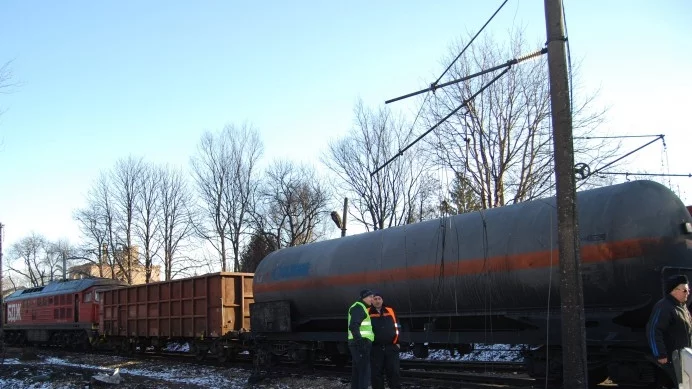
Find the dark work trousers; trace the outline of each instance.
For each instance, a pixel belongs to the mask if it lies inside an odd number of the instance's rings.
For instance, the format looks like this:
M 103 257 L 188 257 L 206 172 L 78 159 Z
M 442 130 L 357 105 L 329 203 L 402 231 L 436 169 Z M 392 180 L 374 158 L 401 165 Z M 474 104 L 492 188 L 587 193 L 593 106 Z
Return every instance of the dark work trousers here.
M 680 357 L 680 350 L 673 350 L 671 357 L 668 363 L 668 373 L 674 377 L 673 381 L 676 387 L 679 385 L 682 380 L 682 369 Z
M 378 344 L 373 345 L 371 358 L 372 372 L 372 389 L 384 389 L 385 375 L 386 375 L 389 388 L 394 389 L 401 389 L 400 378 L 400 369 L 399 348 L 393 344 L 382 345 Z
M 680 357 L 679 350 L 674 350 L 671 356 L 666 364 L 660 365 L 667 374 L 676 388 L 681 381 L 682 377 L 682 370 Z
M 370 341 L 364 342 L 360 347 L 355 343 L 349 340 L 349 348 L 352 359 L 352 372 L 351 389 L 368 389 L 370 384 L 371 376 L 370 356 L 371 352 L 372 344 Z

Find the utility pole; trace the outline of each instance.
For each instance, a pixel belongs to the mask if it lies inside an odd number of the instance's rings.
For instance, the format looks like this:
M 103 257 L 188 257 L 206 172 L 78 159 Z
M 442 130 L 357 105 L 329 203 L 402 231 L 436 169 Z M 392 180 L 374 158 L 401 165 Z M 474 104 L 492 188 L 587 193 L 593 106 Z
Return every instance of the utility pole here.
M 62 281 L 65 282 L 67 279 L 67 273 L 66 265 L 67 253 L 66 253 L 64 248 L 63 247 L 62 254 L 62 263 L 63 269 L 62 267 L 63 273 Z
M 579 238 L 578 229 L 572 126 L 572 118 L 565 47 L 566 43 L 563 15 L 562 0 L 544 0 L 545 10 L 552 118 L 554 149 L 558 227 L 562 337 L 563 389 L 581 389 L 587 387 L 588 379 L 585 333 L 585 324 Z
M 342 229 L 341 237 L 345 237 L 346 233 L 347 212 L 348 200 L 348 198 L 344 198 L 344 202 L 342 218 Z

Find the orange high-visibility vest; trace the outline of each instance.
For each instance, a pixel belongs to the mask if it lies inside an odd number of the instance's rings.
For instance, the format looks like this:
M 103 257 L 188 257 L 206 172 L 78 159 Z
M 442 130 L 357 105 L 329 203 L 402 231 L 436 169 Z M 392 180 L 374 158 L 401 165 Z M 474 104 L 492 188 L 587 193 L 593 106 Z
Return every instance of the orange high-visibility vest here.
M 370 318 L 377 318 L 383 316 L 391 316 L 395 330 L 395 336 L 392 343 L 397 345 L 399 333 L 399 325 L 396 319 L 395 313 L 393 309 L 387 306 L 383 306 L 384 310 L 382 314 L 378 313 L 374 307 L 370 310 L 375 312 L 370 314 Z

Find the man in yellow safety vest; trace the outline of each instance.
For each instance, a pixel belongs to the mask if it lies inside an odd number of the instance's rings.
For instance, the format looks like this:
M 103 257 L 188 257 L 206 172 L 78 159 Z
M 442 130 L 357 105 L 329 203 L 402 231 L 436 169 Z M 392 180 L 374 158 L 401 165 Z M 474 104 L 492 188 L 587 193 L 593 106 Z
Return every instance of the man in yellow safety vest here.
M 352 374 L 351 389 L 368 389 L 371 380 L 370 355 L 374 338 L 374 334 L 368 308 L 372 305 L 372 302 L 374 293 L 368 289 L 360 291 L 360 299 L 351 305 L 348 312 L 348 344 L 352 359 Z

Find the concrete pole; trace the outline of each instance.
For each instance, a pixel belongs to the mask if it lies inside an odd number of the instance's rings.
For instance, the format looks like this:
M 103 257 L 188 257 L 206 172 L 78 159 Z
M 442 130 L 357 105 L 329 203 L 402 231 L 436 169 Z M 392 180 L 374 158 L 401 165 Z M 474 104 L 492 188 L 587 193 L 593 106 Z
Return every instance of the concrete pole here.
M 581 389 L 587 387 L 588 378 L 585 333 L 585 324 L 577 212 L 572 127 L 572 114 L 570 108 L 570 97 L 566 56 L 562 0 L 545 0 L 545 12 L 553 131 L 558 225 L 558 241 L 559 257 L 562 335 L 563 389 Z
M 67 275 L 66 262 L 67 256 L 64 248 L 62 251 L 62 256 L 63 274 L 62 280 L 64 283 L 67 279 Z
M 342 230 L 341 237 L 344 237 L 346 234 L 347 213 L 348 202 L 348 198 L 344 198 L 344 202 L 342 218 Z

